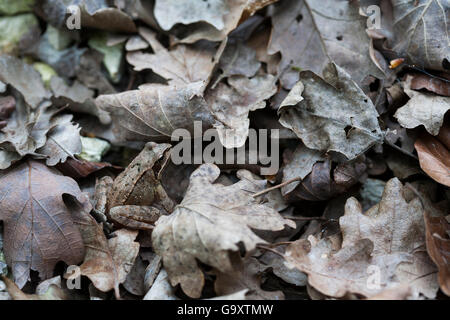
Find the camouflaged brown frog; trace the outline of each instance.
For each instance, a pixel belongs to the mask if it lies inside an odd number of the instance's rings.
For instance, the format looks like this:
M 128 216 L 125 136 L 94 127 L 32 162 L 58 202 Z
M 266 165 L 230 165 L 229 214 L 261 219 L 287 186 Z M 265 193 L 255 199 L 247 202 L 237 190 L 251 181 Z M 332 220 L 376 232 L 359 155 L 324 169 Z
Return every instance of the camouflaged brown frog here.
M 172 213 L 175 203 L 169 198 L 160 181 L 160 176 L 170 157 L 170 144 L 165 144 L 147 143 L 142 151 L 114 181 L 108 176 L 102 178 L 97 184 L 95 192 L 96 205 L 94 210 L 101 215 L 105 215 L 116 224 L 122 225 L 132 229 L 149 230 L 153 229 L 154 224 L 161 215 Z

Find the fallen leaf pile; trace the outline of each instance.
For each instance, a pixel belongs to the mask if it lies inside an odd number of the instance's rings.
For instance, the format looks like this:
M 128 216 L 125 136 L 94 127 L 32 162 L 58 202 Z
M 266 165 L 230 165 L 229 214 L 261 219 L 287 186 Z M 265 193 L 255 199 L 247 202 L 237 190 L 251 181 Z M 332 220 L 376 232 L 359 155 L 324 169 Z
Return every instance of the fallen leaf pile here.
M 447 299 L 450 295 L 450 79 L 449 1 L 442 0 L 130 0 L 0 0 L 0 300 L 112 300 L 247 299 L 251 300 L 312 299 Z M 207 132 L 202 140 L 173 140 L 173 135 L 195 135 Z M 210 141 L 220 142 L 224 149 L 211 149 Z M 223 154 L 225 161 L 214 161 Z

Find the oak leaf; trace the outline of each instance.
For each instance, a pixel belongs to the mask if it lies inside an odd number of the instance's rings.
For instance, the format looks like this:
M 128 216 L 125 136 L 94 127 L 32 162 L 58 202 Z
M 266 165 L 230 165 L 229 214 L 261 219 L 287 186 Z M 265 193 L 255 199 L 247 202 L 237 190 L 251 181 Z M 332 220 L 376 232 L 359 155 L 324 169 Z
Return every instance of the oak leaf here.
M 266 184 L 266 180 L 254 180 L 248 171 L 240 170 L 237 175 L 241 180 L 233 185 L 227 186 L 212 183 L 220 176 L 220 171 L 217 166 L 210 164 L 201 165 L 191 176 L 189 187 L 183 200 L 170 216 L 162 216 L 158 221 L 152 235 L 152 242 L 156 253 L 162 256 L 165 269 L 169 275 L 172 285 L 180 284 L 184 292 L 191 297 L 200 297 L 204 282 L 204 276 L 198 265 L 196 260 L 216 268 L 222 272 L 228 272 L 233 270 L 227 251 L 239 251 L 238 243 L 242 242 L 247 251 L 253 250 L 257 244 L 266 242 L 251 231 L 251 229 L 279 231 L 283 229 L 285 224 L 295 227 L 295 223 L 282 218 L 275 210 L 263 204 L 257 199 L 252 197 L 253 194 L 264 189 Z
M 324 79 L 309 71 L 300 72 L 300 82 L 296 84 L 279 108 L 280 123 L 287 128 L 292 130 L 303 142 L 309 148 L 321 151 L 333 151 L 343 154 L 350 160 L 355 158 L 377 143 L 382 142 L 383 135 L 378 123 L 378 114 L 372 102 L 343 69 L 334 64 L 329 64 L 323 71 Z
M 119 285 L 125 281 L 134 264 L 135 259 L 139 252 L 139 243 L 134 241 L 137 236 L 138 232 L 125 229 L 118 230 L 111 234 L 112 238 L 107 239 L 103 231 L 102 225 L 97 223 L 93 217 L 88 214 L 84 214 L 76 211 L 74 221 L 79 227 L 86 249 L 86 254 L 83 262 L 80 267 L 79 274 L 75 273 L 66 276 L 70 279 L 78 277 L 80 274 L 88 277 L 97 289 L 104 292 L 114 290 L 116 298 L 120 299 Z
M 169 51 L 158 41 L 154 32 L 145 28 L 141 28 L 140 33 L 147 41 L 155 52 L 152 54 L 140 52 L 132 52 L 127 54 L 127 61 L 132 65 L 136 71 L 151 69 L 156 73 L 168 80 L 169 85 L 185 85 L 200 81 L 205 81 L 204 85 L 206 86 L 217 62 L 222 49 L 218 48 L 216 44 L 209 42 L 201 42 L 191 45 L 179 44 L 176 48 Z
M 336 297 L 343 297 L 347 292 L 360 294 L 368 297 L 378 294 L 384 289 L 401 284 L 409 285 L 416 298 L 420 293 L 429 298 L 433 298 L 438 290 L 435 267 L 425 252 L 425 227 L 423 219 L 424 209 L 419 199 L 415 198 L 407 202 L 402 193 L 403 187 L 400 181 L 395 178 L 387 182 L 381 202 L 373 207 L 363 214 L 361 206 L 355 198 L 348 198 L 345 209 L 345 214 L 340 220 L 343 240 L 338 239 L 334 236 L 320 240 L 310 236 L 309 241 L 300 240 L 287 249 L 287 264 L 295 267 L 308 274 L 308 283 L 325 295 Z M 374 273 L 373 268 L 379 271 L 380 279 L 379 286 L 368 286 L 370 273 Z
M 426 232 L 426 240 L 427 250 L 431 258 L 438 267 L 439 271 L 438 278 L 441 290 L 447 295 L 450 296 L 450 222 L 444 217 L 433 217 L 427 212 L 424 213 Z

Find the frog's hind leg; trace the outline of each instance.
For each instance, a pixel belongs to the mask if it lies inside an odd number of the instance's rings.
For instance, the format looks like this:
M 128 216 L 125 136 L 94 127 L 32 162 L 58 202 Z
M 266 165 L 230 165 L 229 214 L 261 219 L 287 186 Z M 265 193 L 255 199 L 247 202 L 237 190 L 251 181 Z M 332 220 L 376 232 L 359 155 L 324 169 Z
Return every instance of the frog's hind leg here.
M 150 206 L 123 205 L 111 208 L 109 212 L 109 216 L 112 221 L 120 225 L 127 227 L 131 229 L 144 230 L 152 230 L 154 227 L 154 223 L 157 221 L 161 214 L 160 210 L 154 207 Z

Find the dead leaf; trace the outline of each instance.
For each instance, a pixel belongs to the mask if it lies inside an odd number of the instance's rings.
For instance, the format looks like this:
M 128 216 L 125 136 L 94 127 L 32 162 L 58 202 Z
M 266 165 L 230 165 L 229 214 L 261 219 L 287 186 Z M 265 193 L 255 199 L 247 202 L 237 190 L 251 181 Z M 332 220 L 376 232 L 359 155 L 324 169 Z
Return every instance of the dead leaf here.
M 235 268 L 234 271 L 225 273 L 215 270 L 216 280 L 214 285 L 216 293 L 220 296 L 228 295 L 243 290 L 248 289 L 249 291 L 246 297 L 250 300 L 284 300 L 284 294 L 279 291 L 266 291 L 261 288 L 261 275 L 264 270 L 263 266 L 254 258 L 249 258 L 245 260 L 241 260 L 240 257 L 236 257 L 233 264 Z
M 450 95 L 450 82 L 446 82 L 438 78 L 429 76 L 424 74 L 414 74 L 410 77 L 412 77 L 410 89 L 414 90 L 418 90 L 425 89 L 436 94 L 449 97 Z
M 126 91 L 118 94 L 108 95 L 101 95 L 96 100 L 97 106 L 104 110 L 110 112 L 112 118 L 116 125 L 116 135 L 119 140 L 124 141 L 159 141 L 170 140 L 172 133 L 175 129 L 182 128 L 193 132 L 194 121 L 203 121 L 203 126 L 206 128 L 210 127 L 214 121 L 210 113 L 207 105 L 202 96 L 204 82 L 196 82 L 185 86 L 175 87 L 153 84 L 142 87 L 138 90 Z
M 102 124 L 108 124 L 111 122 L 111 118 L 108 113 L 98 108 L 95 104 L 94 95 L 94 91 L 89 89 L 78 81 L 76 81 L 69 87 L 61 77 L 53 76 L 50 82 L 50 87 L 53 93 L 53 97 L 52 101 L 55 106 L 68 106 L 68 108 L 74 112 L 78 112 L 90 114 L 96 116 Z
M 230 186 L 225 186 L 212 183 L 219 177 L 220 171 L 217 166 L 210 164 L 204 164 L 191 175 L 190 184 L 185 197 L 181 203 L 170 216 L 164 216 L 159 219 L 152 234 L 152 242 L 156 253 L 162 256 L 164 265 L 169 275 L 172 285 L 180 284 L 184 292 L 192 297 L 199 297 L 204 284 L 204 276 L 197 264 L 196 259 L 223 272 L 228 272 L 233 269 L 228 257 L 228 250 L 238 251 L 237 243 L 241 241 L 247 251 L 253 250 L 258 243 L 265 243 L 249 229 L 281 231 L 285 224 L 295 227 L 295 223 L 284 219 L 274 210 L 262 204 L 251 195 L 265 188 L 266 181 L 262 180 L 257 181 L 248 179 L 250 173 L 246 171 L 238 171 L 238 177 L 242 180 Z M 210 192 L 203 192 L 206 187 Z
M 80 263 L 85 253 L 82 239 L 79 230 L 74 224 L 73 219 L 62 198 L 62 194 L 69 194 L 85 205 L 79 212 L 90 211 L 90 205 L 86 203 L 85 195 L 80 190 L 76 182 L 70 178 L 62 176 L 57 170 L 49 168 L 40 162 L 29 160 L 7 170 L 0 172 L 0 192 L 3 196 L 0 202 L 0 210 L 5 227 L 5 237 L 4 250 L 7 262 L 13 272 L 14 280 L 21 289 L 29 279 L 30 270 L 37 270 L 41 279 L 50 278 L 53 274 L 53 269 L 57 262 L 63 261 L 70 265 Z
M 414 143 L 419 157 L 420 167 L 432 178 L 443 185 L 450 186 L 450 154 L 449 149 L 436 138 L 428 134 L 424 134 Z
M 276 84 L 276 77 L 267 74 L 265 75 L 258 75 L 250 79 L 243 76 L 234 76 L 228 78 L 228 85 L 221 83 L 215 88 L 208 91 L 205 97 L 216 120 L 214 126 L 218 131 L 218 135 L 222 145 L 226 148 L 237 148 L 243 146 L 247 139 L 249 132 L 250 121 L 248 117 L 250 111 L 265 108 L 267 99 L 274 95 L 277 89 Z
M 438 277 L 441 290 L 447 295 L 450 296 L 450 235 L 450 224 L 445 217 L 434 217 L 425 211 L 424 215 L 426 230 L 426 240 L 427 250 L 431 258 L 438 267 L 439 269 L 439 273 Z
M 394 38 L 389 40 L 389 45 L 392 50 L 396 51 L 399 55 L 408 57 L 412 63 L 426 68 L 445 71 L 444 60 L 450 61 L 449 41 L 448 30 L 448 15 L 449 5 L 448 1 L 438 0 L 422 0 L 412 1 L 392 0 L 394 25 L 393 23 Z
M 157 0 L 155 4 L 154 13 L 157 20 L 162 29 L 168 31 L 175 25 L 179 23 L 187 25 L 193 23 L 203 21 L 208 23 L 218 30 L 223 30 L 225 26 L 224 19 L 225 15 L 228 13 L 229 9 L 227 1 L 221 0 L 209 0 L 205 1 L 201 0 L 193 0 L 181 3 L 176 0 Z
M 410 89 L 412 79 L 409 75 L 404 83 L 404 88 L 405 92 L 410 98 L 406 105 L 398 109 L 394 115 L 398 120 L 399 124 L 404 127 L 411 129 L 421 125 L 423 125 L 428 132 L 433 135 L 437 135 L 444 121 L 444 117 L 446 113 L 450 108 L 450 97 L 444 97 L 415 91 Z
M 13 301 L 14 300 L 67 300 L 70 298 L 65 291 L 55 285 L 51 285 L 46 292 L 39 294 L 27 294 L 23 293 L 17 285 L 13 281 L 6 277 L 2 277 L 3 282 L 5 283 L 8 291 Z
M 113 166 L 109 163 L 104 162 L 100 163 L 68 158 L 66 162 L 57 165 L 57 169 L 65 175 L 70 177 L 76 179 L 84 178 L 95 172 L 99 171 L 106 168 L 112 168 L 120 170 L 122 167 Z
M 404 285 L 399 285 L 399 286 L 392 288 L 386 289 L 380 293 L 376 295 L 369 298 L 368 300 L 407 300 L 412 294 L 411 290 L 408 286 Z
M 325 152 L 332 151 L 341 153 L 351 160 L 366 151 L 376 143 L 382 143 L 382 134 L 378 122 L 378 114 L 372 102 L 363 92 L 343 69 L 334 64 L 329 64 L 324 70 L 324 79 L 309 71 L 300 72 L 300 82 L 296 84 L 279 108 L 280 123 L 295 132 L 308 148 Z
M 92 282 L 96 288 L 103 292 L 107 292 L 114 289 L 116 298 L 120 299 L 119 285 L 125 281 L 134 264 L 135 259 L 139 252 L 139 243 L 135 242 L 138 232 L 124 229 L 118 230 L 111 234 L 112 238 L 106 239 L 102 227 L 89 215 L 78 215 L 75 222 L 78 224 L 86 247 L 86 253 L 83 264 L 80 267 L 81 275 L 87 276 Z M 74 273 L 73 277 L 80 276 Z
M 283 155 L 284 161 L 286 164 L 283 169 L 283 176 L 282 183 L 287 181 L 298 177 L 303 180 L 312 170 L 315 163 L 322 161 L 326 159 L 321 152 L 315 150 L 311 150 L 302 144 L 296 147 L 295 152 L 290 152 L 290 150 L 285 151 Z M 281 188 L 282 195 L 286 195 L 293 191 L 300 183 L 302 181 L 295 181 Z
M 366 166 L 363 159 L 357 159 L 357 161 L 337 165 L 335 169 L 332 169 L 332 163 L 329 159 L 322 162 L 318 162 L 314 164 L 310 173 L 291 191 L 289 193 L 283 194 L 287 200 L 292 201 L 306 200 L 311 201 L 320 201 L 327 200 L 345 192 L 362 178 L 366 170 Z
M 298 80 L 298 71 L 309 70 L 318 75 L 330 62 L 334 62 L 345 70 L 357 84 L 361 86 L 363 79 L 370 75 L 380 78 L 384 77 L 382 72 L 372 61 L 370 57 L 370 40 L 366 32 L 366 18 L 359 16 L 359 4 L 354 1 L 344 1 L 328 0 L 324 1 L 306 0 L 287 0 L 275 4 L 272 19 L 273 29 L 268 50 L 269 55 L 281 51 L 282 58 L 278 71 L 283 87 L 291 90 Z
M 7 55 L 2 55 L 0 58 L 0 81 L 13 87 L 23 95 L 28 105 L 33 109 L 37 109 L 40 103 L 46 99 L 50 98 L 50 93 L 45 88 L 40 75 L 32 66 L 27 64 L 15 57 Z
M 163 269 L 161 269 L 154 283 L 143 299 L 144 300 L 179 300 L 175 295 L 175 289 L 171 286 L 167 272 Z
M 408 263 L 403 263 L 397 268 L 396 275 L 399 282 L 409 284 L 415 294 L 420 293 L 429 298 L 433 298 L 437 292 L 435 268 L 425 253 L 425 226 L 423 218 L 424 209 L 419 199 L 415 198 L 407 203 L 402 193 L 403 186 L 400 181 L 395 178 L 388 181 L 379 204 L 373 207 L 363 214 L 360 205 L 353 197 L 347 201 L 345 216 L 339 219 L 344 238 L 343 246 L 349 245 L 355 241 L 365 238 L 370 239 L 374 245 L 373 256 L 382 255 L 394 255 L 407 254 L 412 257 L 412 261 Z M 378 230 L 384 230 L 381 235 Z
M 79 133 L 80 127 L 72 122 L 73 115 L 67 114 L 52 118 L 52 129 L 49 131 L 46 143 L 43 147 L 37 150 L 38 153 L 48 156 L 46 163 L 49 166 L 53 166 L 59 163 L 64 163 L 69 158 L 73 158 L 82 151 L 82 147 Z
M 147 41 L 155 52 L 151 54 L 140 52 L 132 52 L 127 54 L 127 61 L 132 65 L 137 72 L 146 69 L 151 69 L 156 73 L 168 80 L 169 85 L 180 86 L 186 85 L 200 81 L 204 81 L 204 87 L 208 84 L 210 78 L 213 70 L 218 60 L 217 54 L 221 54 L 221 49 L 216 49 L 216 44 L 209 42 L 199 42 L 193 45 L 188 45 L 180 44 L 175 49 L 168 51 L 156 38 L 156 33 L 147 28 L 141 28 L 140 33 Z
M 287 263 L 307 273 L 309 284 L 324 294 L 334 297 L 342 297 L 348 292 L 357 293 L 369 297 L 380 293 L 384 288 L 388 288 L 397 283 L 410 285 L 416 298 L 420 293 L 429 298 L 435 297 L 437 290 L 437 283 L 435 268 L 424 251 L 425 244 L 423 214 L 424 209 L 418 197 L 407 203 L 402 194 L 403 187 L 398 179 L 393 178 L 387 183 L 381 202 L 363 214 L 360 204 L 353 198 L 348 199 L 344 216 L 339 219 L 343 235 L 343 242 L 332 237 L 320 240 L 310 237 L 308 241 L 300 240 L 287 248 Z M 370 268 L 378 270 L 379 282 L 378 286 L 371 285 L 369 277 L 372 272 Z

